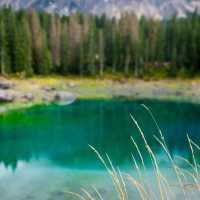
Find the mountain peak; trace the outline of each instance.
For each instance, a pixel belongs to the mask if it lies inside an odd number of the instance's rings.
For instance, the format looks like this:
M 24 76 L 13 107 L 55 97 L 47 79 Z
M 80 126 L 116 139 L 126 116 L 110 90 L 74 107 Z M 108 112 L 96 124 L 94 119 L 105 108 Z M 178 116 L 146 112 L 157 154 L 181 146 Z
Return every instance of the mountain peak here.
M 19 9 L 34 8 L 46 11 L 51 13 L 54 12 L 58 13 L 61 15 L 69 15 L 74 12 L 79 11 L 85 12 L 91 14 L 100 15 L 105 13 L 109 17 L 115 17 L 119 18 L 124 12 L 133 12 L 139 17 L 144 16 L 158 19 L 167 18 L 172 17 L 170 16 L 176 15 L 179 17 L 185 17 L 188 12 L 192 12 L 196 10 L 200 13 L 200 0 L 0 0 L 0 6 L 11 6 L 15 9 Z

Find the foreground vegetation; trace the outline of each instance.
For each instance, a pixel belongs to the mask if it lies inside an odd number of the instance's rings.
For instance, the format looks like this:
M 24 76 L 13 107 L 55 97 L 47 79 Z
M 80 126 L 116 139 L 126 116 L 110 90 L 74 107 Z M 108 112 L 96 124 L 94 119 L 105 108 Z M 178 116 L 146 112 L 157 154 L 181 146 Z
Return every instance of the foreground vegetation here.
M 163 171 L 158 158 L 153 149 L 149 144 L 141 128 L 135 118 L 131 114 L 131 118 L 135 125 L 138 129 L 147 153 L 150 159 L 154 174 L 149 180 L 147 168 L 144 158 L 144 154 L 140 150 L 140 145 L 136 143 L 133 137 L 131 137 L 132 142 L 134 147 L 137 151 L 137 155 L 132 155 L 132 159 L 135 173 L 136 175 L 129 174 L 123 172 L 118 168 L 113 165 L 111 160 L 107 154 L 105 158 L 93 147 L 91 145 L 90 147 L 96 154 L 106 169 L 108 173 L 111 178 L 117 194 L 119 200 L 139 199 L 144 200 L 150 200 L 157 199 L 164 200 L 171 199 L 169 200 L 182 199 L 199 199 L 200 191 L 200 183 L 199 162 L 200 148 L 187 134 L 188 146 L 191 154 L 188 159 L 183 157 L 179 155 L 173 155 L 168 148 L 164 137 L 151 111 L 144 105 L 142 105 L 148 112 L 152 118 L 159 133 L 153 136 L 160 146 L 161 147 L 161 151 L 165 153 L 167 159 L 169 164 L 169 168 L 173 175 L 173 179 L 171 181 L 166 173 Z M 82 200 L 104 200 L 104 195 L 99 192 L 94 186 L 92 189 L 88 189 L 82 188 L 82 192 L 78 193 L 72 192 L 68 192 L 65 194 Z M 132 191 L 134 194 L 134 196 L 130 198 L 130 194 L 127 185 L 131 185 Z M 136 158 L 139 157 L 139 160 Z
M 0 10 L 0 74 L 5 75 L 15 73 L 20 73 L 25 76 L 36 74 L 48 74 L 55 73 L 65 75 L 65 74 L 88 75 L 103 75 L 105 71 L 112 73 L 120 72 L 127 76 L 144 77 L 152 77 L 193 76 L 199 73 L 200 53 L 200 18 L 196 12 L 189 14 L 187 18 L 179 18 L 174 17 L 168 20 L 163 21 L 159 21 L 142 17 L 139 21 L 133 13 L 124 14 L 120 20 L 109 19 L 104 16 L 99 17 L 95 16 L 90 16 L 79 13 L 74 14 L 69 17 L 60 17 L 55 14 L 48 14 L 44 12 L 32 10 L 24 11 L 14 11 L 9 8 L 4 8 Z

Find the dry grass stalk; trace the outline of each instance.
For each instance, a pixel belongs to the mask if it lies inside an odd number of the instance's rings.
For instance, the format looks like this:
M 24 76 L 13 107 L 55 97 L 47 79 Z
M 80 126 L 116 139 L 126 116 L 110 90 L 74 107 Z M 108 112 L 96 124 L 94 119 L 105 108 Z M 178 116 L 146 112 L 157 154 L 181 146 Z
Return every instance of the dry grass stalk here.
M 127 173 L 123 175 L 119 168 L 115 168 L 109 156 L 106 153 L 106 160 L 101 155 L 95 148 L 90 145 L 89 146 L 95 153 L 101 162 L 104 166 L 111 178 L 116 191 L 118 195 L 119 200 L 129 200 L 126 184 L 126 180 L 130 182 L 133 187 L 138 191 L 139 196 L 141 200 L 155 200 L 153 199 L 169 200 L 173 197 L 173 193 L 172 188 L 176 187 L 182 190 L 182 194 L 186 199 L 186 193 L 189 192 L 190 196 L 194 195 L 194 189 L 200 192 L 200 185 L 199 180 L 200 176 L 199 171 L 199 166 L 197 161 L 195 157 L 195 152 L 194 148 L 197 149 L 198 153 L 200 152 L 200 148 L 187 134 L 187 138 L 192 156 L 193 165 L 190 161 L 183 157 L 179 156 L 172 157 L 168 148 L 161 130 L 153 114 L 150 109 L 146 106 L 142 105 L 148 112 L 157 128 L 160 137 L 154 135 L 155 140 L 157 141 L 163 151 L 164 151 L 168 158 L 172 168 L 175 173 L 178 184 L 173 184 L 169 183 L 168 179 L 162 173 L 156 156 L 152 149 L 148 143 L 146 137 L 135 118 L 131 114 L 131 118 L 139 131 L 141 137 L 147 150 L 149 156 L 153 167 L 156 181 L 157 188 L 159 192 L 159 198 L 156 192 L 150 187 L 146 181 L 146 172 L 147 170 L 142 153 L 133 137 L 130 138 L 135 148 L 140 160 L 138 165 L 137 161 L 132 153 L 132 158 L 138 179 L 131 175 Z M 69 192 L 67 193 L 81 200 L 97 200 L 95 196 L 94 198 L 86 189 L 82 189 L 83 195 L 77 193 Z M 188 168 L 187 169 L 179 167 L 173 159 L 180 160 L 187 164 Z M 94 186 L 93 188 L 99 200 L 104 200 L 103 196 L 99 192 Z

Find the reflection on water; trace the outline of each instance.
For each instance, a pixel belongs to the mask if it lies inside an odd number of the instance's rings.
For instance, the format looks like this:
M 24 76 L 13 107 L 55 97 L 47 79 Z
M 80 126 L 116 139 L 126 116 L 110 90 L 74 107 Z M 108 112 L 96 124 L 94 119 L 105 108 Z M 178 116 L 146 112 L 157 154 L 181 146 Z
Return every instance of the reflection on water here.
M 171 152 L 178 152 L 182 154 L 187 154 L 186 133 L 189 133 L 194 140 L 198 140 L 200 136 L 200 106 L 192 104 L 163 102 L 146 100 L 136 101 L 127 101 L 123 100 L 119 101 L 91 101 L 78 101 L 73 104 L 66 106 L 58 106 L 54 105 L 48 106 L 38 106 L 30 109 L 8 113 L 0 117 L 0 162 L 5 166 L 14 169 L 18 166 L 17 161 L 29 161 L 35 159 L 43 158 L 50 161 L 56 166 L 60 166 L 70 168 L 86 169 L 97 168 L 101 166 L 94 153 L 89 149 L 88 144 L 95 146 L 101 153 L 108 153 L 115 164 L 125 168 L 129 162 L 130 156 L 134 149 L 130 139 L 130 135 L 134 138 L 143 152 L 145 152 L 145 148 L 137 130 L 130 118 L 130 113 L 134 114 L 145 133 L 149 144 L 153 147 L 157 154 L 160 154 L 158 145 L 152 136 L 158 134 L 156 128 L 147 112 L 139 105 L 144 102 L 153 111 L 166 138 L 167 143 Z

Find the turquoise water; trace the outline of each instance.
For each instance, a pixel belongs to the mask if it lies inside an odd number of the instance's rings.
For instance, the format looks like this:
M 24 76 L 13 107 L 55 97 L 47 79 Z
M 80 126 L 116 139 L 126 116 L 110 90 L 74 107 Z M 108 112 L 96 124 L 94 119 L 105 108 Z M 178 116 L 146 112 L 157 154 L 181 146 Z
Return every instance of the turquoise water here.
M 106 194 L 106 189 L 101 185 L 109 185 L 110 183 L 100 162 L 93 151 L 89 148 L 88 144 L 92 145 L 103 155 L 108 154 L 112 160 L 114 164 L 122 169 L 127 170 L 131 169 L 131 153 L 137 156 L 130 139 L 131 135 L 136 141 L 143 154 L 147 167 L 149 163 L 148 155 L 145 151 L 144 143 L 141 138 L 137 129 L 130 117 L 130 113 L 135 117 L 143 130 L 148 141 L 155 153 L 158 155 L 161 166 L 165 166 L 166 157 L 164 157 L 158 143 L 154 140 L 153 135 L 158 135 L 158 132 L 152 120 L 147 112 L 141 105 L 143 103 L 149 107 L 153 112 L 162 130 L 171 153 L 182 155 L 191 160 L 185 134 L 189 134 L 194 141 L 198 142 L 200 137 L 200 106 L 194 104 L 178 103 L 150 100 L 139 100 L 135 101 L 121 100 L 89 100 L 87 101 L 77 101 L 70 105 L 64 106 L 53 105 L 45 106 L 38 106 L 28 109 L 11 112 L 5 114 L 0 117 L 0 190 L 1 200 L 14 200 L 37 199 L 41 200 L 60 199 L 69 199 L 61 192 L 69 189 L 78 190 L 82 185 L 87 186 L 94 184 L 98 185 Z

